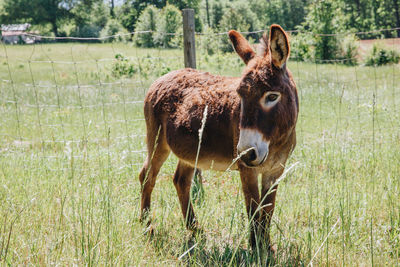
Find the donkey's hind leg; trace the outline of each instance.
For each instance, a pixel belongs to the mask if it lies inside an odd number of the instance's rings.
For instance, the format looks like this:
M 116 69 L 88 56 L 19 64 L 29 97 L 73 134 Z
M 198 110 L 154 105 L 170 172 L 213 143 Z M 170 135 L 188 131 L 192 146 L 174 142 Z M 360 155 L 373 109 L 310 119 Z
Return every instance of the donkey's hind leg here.
M 165 135 L 161 125 L 154 127 L 148 127 L 152 125 L 147 124 L 147 142 L 148 154 L 145 161 L 140 173 L 139 178 L 141 185 L 142 192 L 141 197 L 141 220 L 144 220 L 150 209 L 151 198 L 151 194 L 155 185 L 157 176 L 159 172 L 161 167 L 167 158 L 170 152 L 170 149 L 166 141 Z
M 174 179 L 173 181 L 178 195 L 184 220 L 188 229 L 193 229 L 197 228 L 195 216 L 192 205 L 190 199 L 190 191 L 194 169 L 192 166 L 188 165 L 181 161 L 179 161 L 177 167 L 176 171 L 174 175 Z

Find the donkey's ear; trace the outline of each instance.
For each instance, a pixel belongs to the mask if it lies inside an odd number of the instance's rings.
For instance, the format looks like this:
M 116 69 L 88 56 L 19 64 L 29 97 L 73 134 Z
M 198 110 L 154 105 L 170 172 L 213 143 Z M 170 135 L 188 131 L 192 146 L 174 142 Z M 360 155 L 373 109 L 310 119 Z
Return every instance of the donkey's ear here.
M 228 34 L 231 41 L 235 50 L 240 57 L 241 57 L 245 64 L 247 64 L 253 57 L 254 59 L 255 54 L 254 50 L 251 47 L 246 39 L 238 32 L 234 30 L 230 30 Z
M 275 66 L 279 68 L 283 68 L 289 56 L 290 51 L 289 42 L 287 35 L 283 29 L 279 25 L 275 24 L 273 24 L 270 29 L 269 42 L 269 47 L 271 54 L 271 58 L 272 62 Z

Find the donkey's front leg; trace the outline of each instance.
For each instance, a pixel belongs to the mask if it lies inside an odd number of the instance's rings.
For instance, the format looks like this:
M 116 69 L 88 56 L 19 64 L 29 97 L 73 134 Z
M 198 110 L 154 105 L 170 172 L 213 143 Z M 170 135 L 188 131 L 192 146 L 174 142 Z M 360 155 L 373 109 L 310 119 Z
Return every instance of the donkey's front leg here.
M 249 218 L 250 226 L 250 243 L 253 249 L 257 249 L 257 240 L 259 240 L 258 234 L 259 222 L 260 215 L 261 211 L 259 205 L 260 201 L 259 197 L 258 178 L 258 173 L 253 169 L 248 168 L 244 167 L 240 167 L 240 172 L 242 187 L 244 195 L 247 213 Z
M 262 174 L 262 181 L 261 200 L 262 212 L 260 220 L 260 232 L 262 239 L 269 248 L 272 249 L 270 241 L 270 225 L 275 206 L 276 193 L 278 186 L 277 184 L 274 184 L 277 178 L 279 178 L 283 171 L 283 170 L 277 173 L 272 175 L 268 173 Z

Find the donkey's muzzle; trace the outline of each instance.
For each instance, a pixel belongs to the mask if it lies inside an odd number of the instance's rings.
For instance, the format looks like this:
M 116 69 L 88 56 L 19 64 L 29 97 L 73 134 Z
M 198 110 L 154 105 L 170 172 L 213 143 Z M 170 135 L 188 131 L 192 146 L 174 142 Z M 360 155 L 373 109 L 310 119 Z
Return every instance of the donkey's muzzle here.
M 264 141 L 263 135 L 259 131 L 254 129 L 249 129 L 243 128 L 240 130 L 240 134 L 239 141 L 237 147 L 237 151 L 243 163 L 249 167 L 255 167 L 260 165 L 264 163 L 267 158 L 269 150 L 269 142 Z

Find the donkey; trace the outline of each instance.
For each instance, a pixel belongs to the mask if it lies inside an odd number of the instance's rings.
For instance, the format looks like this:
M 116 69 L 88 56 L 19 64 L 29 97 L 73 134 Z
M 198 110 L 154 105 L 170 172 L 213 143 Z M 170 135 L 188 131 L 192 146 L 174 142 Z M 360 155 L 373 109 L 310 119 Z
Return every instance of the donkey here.
M 141 220 L 145 218 L 150 208 L 151 194 L 156 182 L 156 176 L 171 150 L 179 159 L 173 180 L 179 199 L 183 216 L 188 229 L 196 229 L 197 224 L 190 198 L 190 191 L 199 141 L 199 131 L 201 127 L 203 115 L 206 105 L 208 110 L 196 167 L 203 170 L 209 169 L 225 171 L 239 154 L 241 158 L 231 168 L 239 171 L 247 211 L 251 226 L 250 243 L 254 249 L 262 240 L 270 249 L 269 226 L 274 210 L 277 185 L 275 181 L 282 175 L 286 161 L 296 145 L 296 134 L 295 129 L 299 107 L 297 90 L 291 74 L 285 65 L 289 55 L 289 40 L 284 30 L 278 25 L 271 25 L 269 36 L 264 33 L 260 46 L 261 54 L 257 55 L 244 37 L 232 29 L 228 34 L 235 50 L 246 65 L 241 77 L 224 77 L 188 68 L 171 72 L 156 80 L 151 86 L 144 100 L 144 112 L 147 129 L 147 146 L 148 154 L 139 176 L 142 188 L 141 197 Z M 260 173 L 262 178 L 261 198 L 258 186 L 258 177 Z

